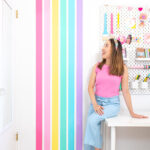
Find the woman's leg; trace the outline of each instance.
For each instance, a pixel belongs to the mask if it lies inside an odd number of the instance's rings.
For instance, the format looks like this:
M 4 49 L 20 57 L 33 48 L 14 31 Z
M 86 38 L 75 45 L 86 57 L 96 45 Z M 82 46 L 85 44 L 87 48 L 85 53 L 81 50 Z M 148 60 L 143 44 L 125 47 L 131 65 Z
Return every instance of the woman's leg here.
M 104 119 L 112 117 L 117 116 L 118 112 L 119 114 L 120 109 L 120 105 L 118 104 L 111 104 L 103 106 L 104 107 L 104 111 L 103 109 L 104 114 L 102 115 L 97 114 L 99 113 L 94 112 L 88 116 L 87 122 L 87 126 L 85 138 L 85 143 L 90 145 L 94 146 L 95 150 L 100 150 L 102 147 L 102 143 L 103 141 L 101 133 L 100 134 L 101 128 L 101 123 L 103 119 L 104 121 Z
M 102 149 L 102 136 L 100 132 L 101 130 L 101 120 L 104 120 L 101 118 L 100 120 L 100 117 L 98 121 L 97 118 L 98 120 L 97 115 L 99 115 L 95 112 L 93 112 L 93 113 L 89 115 L 87 119 L 87 123 L 85 135 L 84 144 L 90 145 L 93 146 L 93 150 L 95 150 L 96 147 L 99 150 L 100 150 L 101 147 Z

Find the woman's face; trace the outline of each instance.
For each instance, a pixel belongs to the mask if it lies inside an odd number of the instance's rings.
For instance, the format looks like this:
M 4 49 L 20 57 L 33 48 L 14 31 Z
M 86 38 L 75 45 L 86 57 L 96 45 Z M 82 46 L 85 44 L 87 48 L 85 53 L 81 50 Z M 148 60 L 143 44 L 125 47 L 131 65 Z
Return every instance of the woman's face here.
M 112 52 L 111 44 L 109 40 L 107 40 L 104 44 L 103 48 L 102 49 L 102 57 L 103 59 L 107 59 L 111 57 L 111 50 Z

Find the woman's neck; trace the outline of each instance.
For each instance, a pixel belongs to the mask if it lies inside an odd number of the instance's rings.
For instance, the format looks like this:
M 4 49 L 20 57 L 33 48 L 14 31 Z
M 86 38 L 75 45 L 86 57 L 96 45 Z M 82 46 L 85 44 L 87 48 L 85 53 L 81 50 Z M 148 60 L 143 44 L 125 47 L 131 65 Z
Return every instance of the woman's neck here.
M 106 59 L 106 63 L 104 64 L 109 65 L 110 65 L 110 59 Z

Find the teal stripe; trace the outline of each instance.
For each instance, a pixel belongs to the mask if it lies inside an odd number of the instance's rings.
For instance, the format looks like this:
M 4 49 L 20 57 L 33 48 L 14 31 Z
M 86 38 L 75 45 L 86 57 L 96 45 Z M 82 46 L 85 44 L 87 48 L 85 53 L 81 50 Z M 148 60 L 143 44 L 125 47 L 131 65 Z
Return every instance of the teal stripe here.
M 74 99 L 75 94 L 74 90 L 75 90 L 75 57 L 75 0 L 68 0 L 68 33 L 68 150 L 74 150 L 74 119 L 75 121 L 74 114 L 74 107 L 75 97 Z
M 66 92 L 66 0 L 60 0 L 60 150 L 66 150 L 66 109 L 66 101 L 67 97 Z

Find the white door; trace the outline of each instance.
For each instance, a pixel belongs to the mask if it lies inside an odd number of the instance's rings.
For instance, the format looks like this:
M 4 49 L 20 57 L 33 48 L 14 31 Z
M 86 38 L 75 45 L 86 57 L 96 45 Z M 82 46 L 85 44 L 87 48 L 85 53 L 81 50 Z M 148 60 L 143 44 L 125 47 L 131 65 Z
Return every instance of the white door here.
M 16 134 L 15 125 L 14 112 L 13 87 L 13 18 L 14 18 L 13 14 L 14 12 L 12 6 L 10 2 L 6 0 L 0 0 L 0 149 L 3 150 L 17 150 L 16 139 Z

